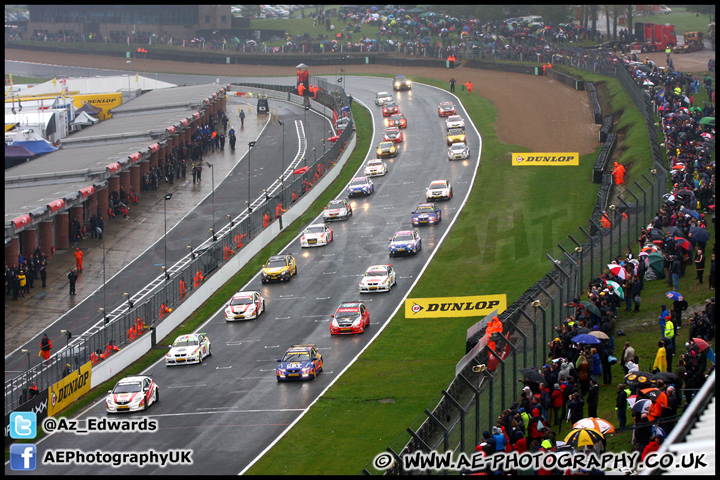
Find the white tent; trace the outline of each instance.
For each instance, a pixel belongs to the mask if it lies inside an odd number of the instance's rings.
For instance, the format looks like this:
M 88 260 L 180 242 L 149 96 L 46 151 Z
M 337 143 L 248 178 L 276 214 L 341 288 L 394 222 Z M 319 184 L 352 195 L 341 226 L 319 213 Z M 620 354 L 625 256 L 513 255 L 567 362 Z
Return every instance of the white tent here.
M 86 126 L 93 125 L 99 122 L 99 119 L 93 117 L 89 115 L 85 112 L 81 112 L 75 119 L 71 124 L 75 126 Z

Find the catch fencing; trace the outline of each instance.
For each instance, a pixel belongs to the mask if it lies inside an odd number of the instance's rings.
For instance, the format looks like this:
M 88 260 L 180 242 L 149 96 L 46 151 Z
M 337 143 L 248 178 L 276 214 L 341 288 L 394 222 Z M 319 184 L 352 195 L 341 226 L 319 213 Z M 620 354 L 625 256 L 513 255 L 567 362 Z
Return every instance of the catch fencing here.
M 347 97 L 342 88 L 320 79 L 315 79 L 321 90 L 316 99 L 295 95 L 285 86 L 257 84 L 235 84 L 237 88 L 260 95 L 281 99 L 305 106 L 321 114 L 332 117 L 334 110 L 339 117 L 348 116 L 348 123 L 335 142 L 327 142 L 322 151 L 311 155 L 306 150 L 288 165 L 282 176 L 266 189 L 266 193 L 250 202 L 250 207 L 198 247 L 168 269 L 167 278 L 161 276 L 148 286 L 143 301 L 136 305 L 124 304 L 115 312 L 109 313 L 94 327 L 71 341 L 51 357 L 16 377 L 5 382 L 5 412 L 6 416 L 29 400 L 28 390 L 33 382 L 41 393 L 88 361 L 100 362 L 115 351 L 114 347 L 122 348 L 142 335 L 154 334 L 154 328 L 168 316 L 169 311 L 190 298 L 194 290 L 221 265 L 245 247 L 273 222 L 282 221 L 282 216 L 275 216 L 289 208 L 317 183 L 337 162 L 352 134 L 354 128 Z M 304 173 L 294 173 L 303 168 Z M 303 137 L 303 147 L 307 146 Z
M 557 335 L 556 329 L 571 312 L 564 304 L 570 304 L 618 256 L 623 258 L 627 248 L 636 243 L 642 229 L 650 222 L 663 202 L 663 194 L 667 192 L 668 172 L 664 167 L 649 95 L 639 87 L 621 65 L 610 62 L 600 64 L 591 57 L 583 60 L 576 58 L 564 58 L 563 63 L 582 69 L 611 75 L 618 78 L 646 119 L 654 164 L 652 169 L 638 181 L 615 188 L 610 172 L 604 172 L 595 209 L 591 218 L 560 242 L 547 256 L 550 271 L 524 293 L 500 315 L 505 340 L 496 342 L 494 351 L 488 343 L 486 336 L 481 339 L 480 351 L 472 361 L 466 363 L 447 388 L 439 392 L 404 432 L 398 435 L 386 450 L 395 458 L 387 470 L 378 470 L 370 461 L 362 471 L 366 474 L 428 474 L 449 472 L 424 471 L 405 471 L 401 457 L 418 452 L 452 452 L 455 459 L 460 452 L 471 455 L 482 440 L 482 432 L 497 424 L 498 418 L 518 397 L 521 368 L 540 367 L 546 362 L 549 344 Z M 478 62 L 479 68 L 490 68 L 490 62 Z M 604 225 L 600 223 L 603 213 L 606 217 Z

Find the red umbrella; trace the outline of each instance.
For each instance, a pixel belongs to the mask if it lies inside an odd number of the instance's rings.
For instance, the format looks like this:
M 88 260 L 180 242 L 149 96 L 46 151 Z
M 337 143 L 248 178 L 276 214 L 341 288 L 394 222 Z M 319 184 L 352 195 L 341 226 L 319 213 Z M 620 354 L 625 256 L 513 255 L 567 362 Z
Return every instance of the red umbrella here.
M 704 340 L 700 338 L 692 338 L 693 342 L 699 347 L 701 352 L 705 351 L 706 350 L 710 347 L 708 343 Z
M 310 168 L 310 167 L 305 166 L 300 168 L 299 168 L 294 171 L 293 174 L 303 174 L 307 172 Z
M 687 240 L 681 237 L 674 237 L 675 244 L 679 247 L 684 249 L 684 250 L 688 251 L 692 250 L 692 246 L 690 242 Z
M 339 139 L 339 135 L 335 135 L 335 136 L 330 137 L 326 140 L 334 143 L 335 142 Z
M 615 264 L 609 264 L 607 265 L 613 275 L 617 276 L 622 279 L 626 279 L 627 277 L 627 272 L 621 265 Z
M 657 245 L 662 246 L 664 243 L 664 241 L 662 240 L 654 240 L 651 242 Z

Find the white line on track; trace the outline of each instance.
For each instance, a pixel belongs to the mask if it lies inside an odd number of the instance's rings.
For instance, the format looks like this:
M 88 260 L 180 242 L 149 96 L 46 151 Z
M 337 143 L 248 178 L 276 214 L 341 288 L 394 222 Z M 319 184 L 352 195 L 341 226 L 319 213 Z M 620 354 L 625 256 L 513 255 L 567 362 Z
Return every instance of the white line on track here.
M 222 413 L 278 413 L 291 412 L 302 411 L 305 409 L 271 409 L 269 410 L 232 410 L 210 411 L 188 412 L 180 413 L 158 414 L 154 414 L 152 418 L 161 417 L 181 416 L 190 415 L 202 415 Z
M 197 387 L 202 387 L 207 385 L 205 384 L 195 384 L 191 385 L 183 385 L 167 386 L 163 388 L 167 388 L 170 389 L 173 388 L 178 388 Z

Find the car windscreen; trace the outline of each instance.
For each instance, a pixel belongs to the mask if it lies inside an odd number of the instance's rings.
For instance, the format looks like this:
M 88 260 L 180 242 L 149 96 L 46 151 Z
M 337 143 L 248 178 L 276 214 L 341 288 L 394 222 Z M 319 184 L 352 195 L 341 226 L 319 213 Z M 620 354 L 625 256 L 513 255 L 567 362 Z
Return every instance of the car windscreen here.
M 329 203 L 327 208 L 331 209 L 344 208 L 345 208 L 345 204 L 342 202 L 338 202 L 331 202 Z
M 266 268 L 277 268 L 286 267 L 287 265 L 284 259 L 279 259 L 275 260 L 271 260 L 267 262 Z
M 374 271 L 367 271 L 365 274 L 365 276 L 387 276 L 387 272 L 382 270 L 376 270 Z
M 414 238 L 413 234 L 409 233 L 404 233 L 400 234 L 396 234 L 393 239 L 393 241 L 398 242 L 405 242 L 412 241 Z
M 141 392 L 141 383 L 125 383 L 123 384 L 118 384 L 113 390 L 114 394 Z
M 351 183 L 352 186 L 363 186 L 367 183 L 365 179 L 354 179 Z
M 316 234 L 323 233 L 325 230 L 323 226 L 319 225 L 317 226 L 312 226 L 307 228 L 305 232 L 305 233 Z
M 454 128 L 449 130 L 448 135 L 456 136 L 460 135 L 464 135 L 464 131 L 463 130 L 458 128 Z
M 240 305 L 248 305 L 253 303 L 252 297 L 249 296 L 245 297 L 233 298 L 230 303 L 231 306 Z
M 445 184 L 441 182 L 436 182 L 438 183 L 431 183 L 429 187 L 431 189 L 436 189 L 445 188 L 446 186 Z
M 199 343 L 197 339 L 188 339 L 184 340 L 177 341 L 172 345 L 175 347 L 184 347 L 197 346 Z
M 451 146 L 451 150 L 456 151 L 461 151 L 465 149 L 465 145 L 463 144 L 454 144 Z
M 309 361 L 310 357 L 309 353 L 305 352 L 287 352 L 281 361 L 286 362 L 302 362 Z
M 433 213 L 434 211 L 433 207 L 429 205 L 420 205 L 422 206 L 418 206 L 416 210 L 416 213 Z
M 394 121 L 400 121 L 404 118 L 403 115 L 399 114 L 395 115 L 394 115 L 390 118 Z

